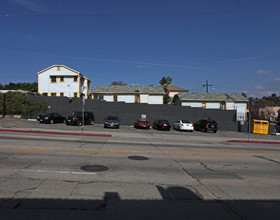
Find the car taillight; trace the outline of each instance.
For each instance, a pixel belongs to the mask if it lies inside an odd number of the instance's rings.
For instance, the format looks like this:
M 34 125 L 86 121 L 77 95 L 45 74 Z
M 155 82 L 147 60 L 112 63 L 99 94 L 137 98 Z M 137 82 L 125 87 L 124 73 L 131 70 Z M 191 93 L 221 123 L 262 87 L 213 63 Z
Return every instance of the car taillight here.
M 217 128 L 219 128 L 218 124 L 217 123 Z
M 49 119 L 49 117 L 45 117 L 44 119 Z
M 171 124 L 168 124 L 168 126 L 171 126 Z
M 181 124 L 181 126 L 184 126 L 184 124 Z
M 194 127 L 193 123 L 192 126 L 193 127 Z
M 159 126 L 162 126 L 164 124 L 160 123 L 159 122 Z
M 210 127 L 208 126 L 210 125 L 206 124 L 206 128 Z
M 73 118 L 74 120 L 78 120 L 78 118 Z

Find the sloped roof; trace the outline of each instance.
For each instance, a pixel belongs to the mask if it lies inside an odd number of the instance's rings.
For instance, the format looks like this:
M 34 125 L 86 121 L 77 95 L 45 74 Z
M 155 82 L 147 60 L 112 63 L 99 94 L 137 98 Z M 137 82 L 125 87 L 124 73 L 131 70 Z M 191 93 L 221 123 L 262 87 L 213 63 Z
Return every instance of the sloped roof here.
M 229 102 L 236 101 L 247 102 L 248 100 L 247 98 L 241 95 L 234 93 L 207 93 L 189 92 L 179 92 L 178 95 L 181 101 L 222 101 Z
M 169 85 L 165 88 L 169 91 L 174 91 L 183 92 L 187 92 L 188 90 L 181 88 L 171 85 Z
M 78 74 L 82 74 L 81 73 L 64 65 L 59 65 L 55 64 L 57 65 L 53 65 L 38 72 L 37 74 L 39 74 L 48 70 L 54 67 L 63 67 Z
M 90 93 L 134 93 L 151 94 L 151 93 L 158 94 L 164 94 L 164 92 L 162 88 L 157 86 L 149 86 L 131 85 L 132 86 L 124 85 L 111 85 L 107 86 L 95 86 L 91 88 Z

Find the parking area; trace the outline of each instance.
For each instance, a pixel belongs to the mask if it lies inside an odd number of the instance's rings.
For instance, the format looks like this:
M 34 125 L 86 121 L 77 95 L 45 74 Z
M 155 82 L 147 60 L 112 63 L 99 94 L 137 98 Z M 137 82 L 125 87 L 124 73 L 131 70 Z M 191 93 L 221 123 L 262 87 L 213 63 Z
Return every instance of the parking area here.
M 217 133 L 196 131 L 192 132 L 186 131 L 180 131 L 172 129 L 170 131 L 156 130 L 152 128 L 148 130 L 146 129 L 137 129 L 132 125 L 129 126 L 125 125 L 120 125 L 120 129 L 104 128 L 104 124 L 99 124 L 79 126 L 67 125 L 63 123 L 47 124 L 41 123 L 35 120 L 22 119 L 0 118 L 0 128 L 7 129 L 13 129 L 36 130 L 57 131 L 68 132 L 66 131 L 81 133 L 79 132 L 88 133 L 99 133 L 115 135 L 121 135 L 131 134 L 137 135 L 140 137 L 150 136 L 158 134 L 162 136 L 171 136 L 178 135 L 182 136 L 195 137 L 198 139 L 201 137 L 205 138 L 205 137 L 229 139 L 237 139 L 248 140 L 246 139 L 255 140 L 266 140 L 279 141 L 280 137 L 268 134 L 269 135 L 255 134 L 250 134 L 242 132 L 229 131 L 225 131 L 219 130 Z

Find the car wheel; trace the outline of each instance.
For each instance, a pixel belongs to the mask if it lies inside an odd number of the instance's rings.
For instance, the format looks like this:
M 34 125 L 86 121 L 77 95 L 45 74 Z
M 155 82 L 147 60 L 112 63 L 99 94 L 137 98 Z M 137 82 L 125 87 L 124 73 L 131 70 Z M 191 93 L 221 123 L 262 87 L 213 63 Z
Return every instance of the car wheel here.
M 77 124 L 78 126 L 82 126 L 82 122 L 80 120 Z
M 90 120 L 90 125 L 93 125 L 94 123 L 94 121 L 92 120 Z
M 52 120 L 50 120 L 50 124 L 53 124 L 55 122 Z
M 217 131 L 213 131 L 213 133 L 217 133 Z
M 66 123 L 66 119 L 65 120 L 64 118 L 63 123 Z
M 202 130 L 203 132 L 207 132 L 206 128 L 203 128 Z

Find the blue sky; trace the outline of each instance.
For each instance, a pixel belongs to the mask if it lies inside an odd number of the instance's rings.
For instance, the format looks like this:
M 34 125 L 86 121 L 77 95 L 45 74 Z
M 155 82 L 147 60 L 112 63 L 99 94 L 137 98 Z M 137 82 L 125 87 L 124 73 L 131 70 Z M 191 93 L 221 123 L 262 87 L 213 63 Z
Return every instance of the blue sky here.
M 251 96 L 257 97 L 268 96 L 274 93 L 280 94 L 280 1 L 274 0 L 134 0 L 0 0 L 0 84 L 6 84 L 12 82 L 32 82 L 37 81 L 37 72 L 54 64 L 63 64 L 80 72 L 91 80 L 91 86 L 98 85 L 108 85 L 113 81 L 123 81 L 129 84 L 152 85 L 157 85 L 162 76 L 172 76 L 174 85 L 195 92 L 205 92 L 203 85 L 207 79 L 211 85 L 208 92 L 232 92 L 239 93 L 244 92 Z

